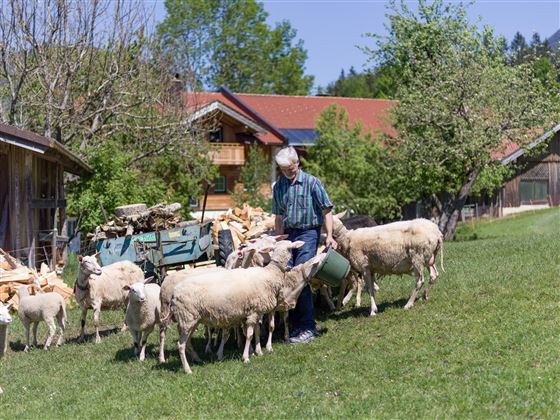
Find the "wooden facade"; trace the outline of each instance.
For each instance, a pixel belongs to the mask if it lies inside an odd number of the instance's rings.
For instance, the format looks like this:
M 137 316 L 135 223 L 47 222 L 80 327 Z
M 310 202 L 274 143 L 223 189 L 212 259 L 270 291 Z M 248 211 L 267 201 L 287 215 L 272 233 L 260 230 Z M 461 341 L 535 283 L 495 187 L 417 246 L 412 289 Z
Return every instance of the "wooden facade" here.
M 0 247 L 26 262 L 31 268 L 47 261 L 54 269 L 57 255 L 56 250 L 65 249 L 64 245 L 67 240 L 66 231 L 66 203 L 64 189 L 64 171 L 76 174 L 84 174 L 89 172 L 90 168 L 76 156 L 55 141 L 23 130 L 0 124 Z
M 216 129 L 210 132 L 208 138 L 211 150 L 210 154 L 214 164 L 218 166 L 219 174 L 214 187 L 209 189 L 206 206 L 206 210 L 211 211 L 226 210 L 236 205 L 231 194 L 239 183 L 241 168 L 246 164 L 250 147 L 259 147 L 265 154 L 271 163 L 271 183 L 274 176 L 273 171 L 272 158 L 274 151 L 274 147 L 263 143 L 258 139 L 256 127 L 248 127 L 244 121 L 235 119 L 235 114 L 222 113 L 217 118 Z M 193 211 L 202 211 L 204 197 L 202 195 L 192 206 Z M 270 183 L 263 187 L 265 192 L 271 192 Z
M 552 139 L 550 139 L 545 152 L 537 156 L 522 156 L 518 159 L 521 169 L 512 179 L 508 181 L 500 193 L 501 197 L 501 206 L 505 208 L 510 207 L 519 207 L 523 205 L 539 205 L 560 206 L 560 132 L 556 132 Z

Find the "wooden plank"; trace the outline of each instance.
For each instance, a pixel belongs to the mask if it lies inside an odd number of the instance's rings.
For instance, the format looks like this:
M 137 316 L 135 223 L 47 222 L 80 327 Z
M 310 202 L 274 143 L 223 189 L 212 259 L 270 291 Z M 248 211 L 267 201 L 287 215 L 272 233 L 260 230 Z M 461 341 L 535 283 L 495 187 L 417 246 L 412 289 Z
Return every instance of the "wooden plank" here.
M 22 157 L 24 152 L 17 149 L 13 149 L 12 158 L 12 175 L 13 195 L 11 194 L 13 198 L 13 210 L 10 216 L 10 221 L 13 221 L 13 231 L 14 244 L 16 251 L 16 256 L 19 260 L 21 256 L 22 241 L 21 234 L 21 194 L 21 175 L 20 170 Z
M 8 263 L 12 269 L 16 269 L 19 268 L 19 265 L 18 265 L 16 260 L 9 254 L 2 249 L 0 247 L 0 253 Z
M 25 157 L 24 180 L 25 188 L 24 211 L 27 227 L 27 243 L 29 247 L 28 258 L 28 267 L 35 268 L 35 255 L 36 239 L 34 221 L 33 212 L 35 211 L 30 208 L 30 203 L 32 199 L 33 195 L 32 180 L 33 182 L 32 163 L 33 158 L 30 153 L 26 153 Z

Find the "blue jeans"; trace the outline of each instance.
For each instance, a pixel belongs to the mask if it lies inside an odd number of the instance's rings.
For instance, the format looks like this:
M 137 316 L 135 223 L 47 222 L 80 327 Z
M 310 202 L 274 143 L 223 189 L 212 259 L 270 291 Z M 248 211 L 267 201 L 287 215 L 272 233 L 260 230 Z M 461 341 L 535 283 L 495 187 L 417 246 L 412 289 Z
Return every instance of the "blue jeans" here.
M 287 229 L 285 233 L 289 235 L 288 240 L 293 241 L 300 240 L 306 243 L 300 248 L 293 250 L 292 257 L 289 263 L 290 267 L 296 266 L 309 260 L 316 255 L 320 237 L 320 228 L 313 228 L 309 229 Z M 297 301 L 295 308 L 290 311 L 290 317 L 293 330 L 309 330 L 316 331 L 316 325 L 314 317 L 314 309 L 313 296 L 309 283 L 303 289 Z

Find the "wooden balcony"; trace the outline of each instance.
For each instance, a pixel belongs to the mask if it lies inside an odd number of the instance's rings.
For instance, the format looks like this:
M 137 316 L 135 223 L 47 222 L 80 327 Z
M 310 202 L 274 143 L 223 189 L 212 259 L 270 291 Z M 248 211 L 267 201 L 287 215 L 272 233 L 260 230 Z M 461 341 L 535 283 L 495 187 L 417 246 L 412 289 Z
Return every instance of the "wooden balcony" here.
M 243 144 L 233 143 L 221 143 L 219 144 L 212 144 L 210 154 L 214 164 L 219 165 L 245 165 L 245 149 Z

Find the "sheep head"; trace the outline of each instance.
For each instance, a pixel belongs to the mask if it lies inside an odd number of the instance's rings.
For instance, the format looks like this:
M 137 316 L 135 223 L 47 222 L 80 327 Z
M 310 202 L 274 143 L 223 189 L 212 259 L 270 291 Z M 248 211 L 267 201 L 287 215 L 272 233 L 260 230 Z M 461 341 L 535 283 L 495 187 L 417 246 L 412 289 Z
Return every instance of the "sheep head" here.
M 128 297 L 129 301 L 136 302 L 143 302 L 146 300 L 145 287 L 145 283 L 141 282 L 137 282 L 132 284 L 123 286 L 123 290 L 129 291 Z
M 12 322 L 12 318 L 9 312 L 11 305 L 6 305 L 0 304 L 0 325 L 7 325 L 11 323 Z
M 284 270 L 286 269 L 290 260 L 292 256 L 292 250 L 302 247 L 305 243 L 302 241 L 298 241 L 292 242 L 288 240 L 282 240 L 277 243 L 273 250 L 271 248 L 272 253 L 271 258 L 271 262 L 274 262 L 280 267 Z
M 99 254 L 99 252 L 91 256 L 77 256 L 80 264 L 80 271 L 87 275 L 95 274 L 93 275 L 99 275 L 103 272 L 96 258 Z

